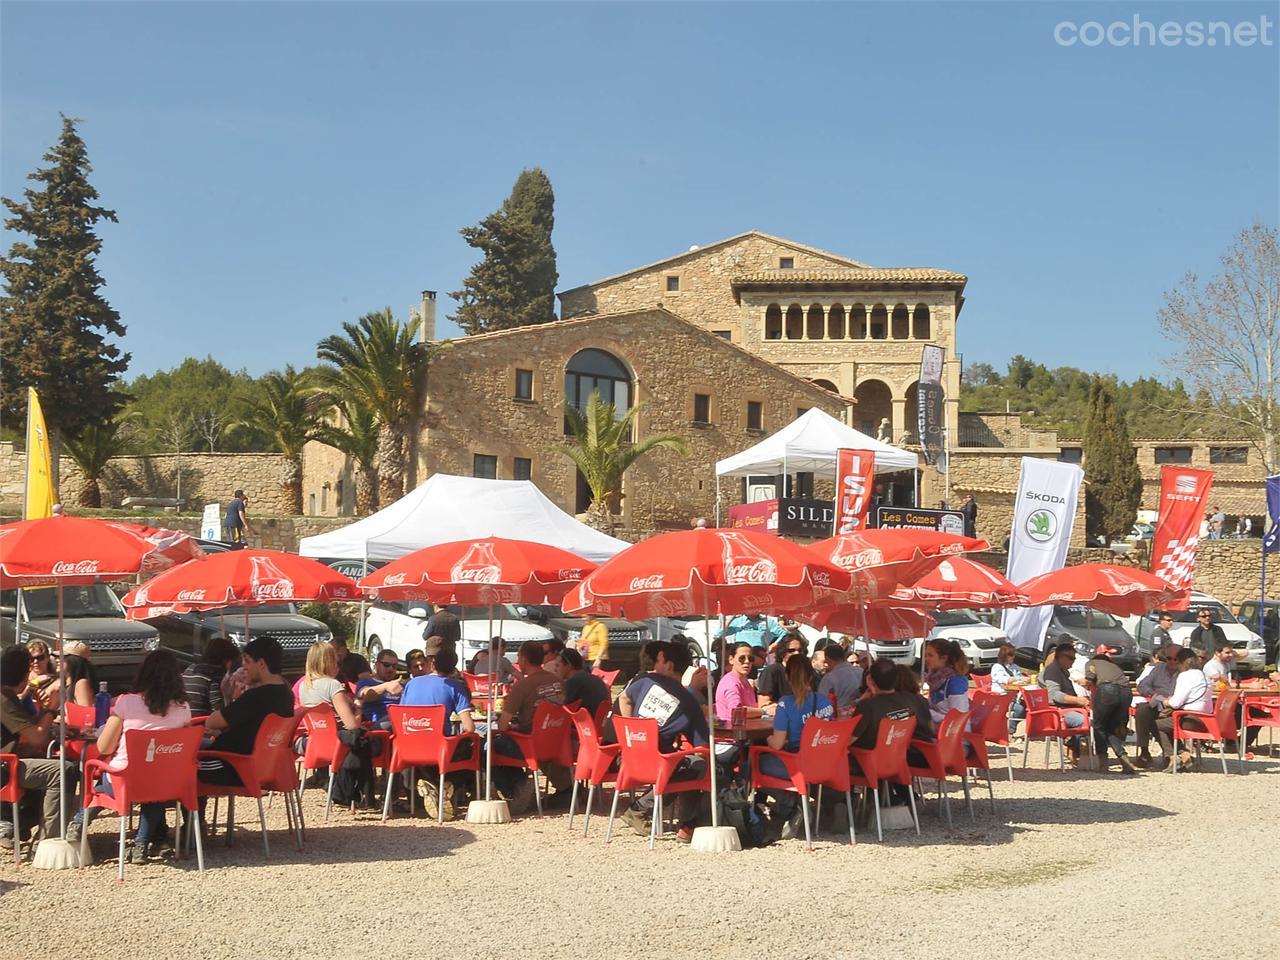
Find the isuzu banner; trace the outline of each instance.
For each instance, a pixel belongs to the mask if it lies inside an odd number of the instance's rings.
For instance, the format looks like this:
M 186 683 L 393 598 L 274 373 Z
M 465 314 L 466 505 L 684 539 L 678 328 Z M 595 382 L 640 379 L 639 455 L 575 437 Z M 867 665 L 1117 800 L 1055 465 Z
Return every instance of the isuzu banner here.
M 1201 524 L 1206 508 L 1207 498 L 1214 474 L 1210 471 L 1180 467 L 1164 466 L 1162 470 L 1158 522 L 1152 544 L 1150 572 L 1164 580 L 1176 589 L 1191 589 Z M 1176 609 L 1186 609 L 1190 603 L 1187 598 L 1170 605 Z
M 944 395 L 941 383 L 944 360 L 944 353 L 941 347 L 931 344 L 924 346 L 922 356 L 917 388 L 917 414 L 919 441 L 922 445 L 926 462 L 931 465 L 940 463 L 943 457 Z
M 874 451 L 840 448 L 838 452 L 836 478 L 834 534 L 838 535 L 857 532 L 866 529 L 868 514 L 874 483 Z
M 1010 539 L 1007 577 L 1017 585 L 1033 577 L 1062 568 L 1065 564 L 1076 512 L 1083 471 L 1078 465 L 1050 460 L 1023 457 Z M 1053 611 L 1051 606 L 1010 609 L 1005 613 L 1003 625 L 1011 643 L 1016 647 L 1043 648 L 1046 628 Z

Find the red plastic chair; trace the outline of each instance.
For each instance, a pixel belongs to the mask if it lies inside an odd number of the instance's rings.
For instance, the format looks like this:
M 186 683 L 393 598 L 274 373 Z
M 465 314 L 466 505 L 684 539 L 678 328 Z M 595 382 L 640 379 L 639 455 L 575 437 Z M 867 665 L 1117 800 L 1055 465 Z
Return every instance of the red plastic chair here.
M 549 764 L 556 764 L 567 768 L 572 766 L 570 736 L 571 725 L 568 714 L 563 705 L 544 700 L 536 705 L 530 733 L 503 731 L 521 748 L 522 758 L 510 757 L 493 750 L 491 762 L 494 767 L 515 767 L 531 770 L 534 777 L 536 806 L 538 818 L 543 816 L 542 791 L 539 773 Z
M 612 706 L 609 700 L 602 700 L 597 707 L 593 717 L 594 726 L 598 735 L 603 735 L 605 723 Z
M 1087 707 L 1055 707 L 1050 703 L 1048 691 L 1042 688 L 1023 688 L 1022 693 L 1027 710 L 1025 720 L 1023 765 L 1025 769 L 1031 740 L 1040 739 L 1045 742 L 1045 766 L 1049 765 L 1051 740 L 1056 740 L 1059 747 L 1059 770 L 1065 769 L 1065 739 L 1080 736 L 1087 750 L 1091 741 L 1091 722 Z M 1065 718 L 1066 713 L 1075 713 L 1084 715 L 1084 725 L 1076 728 L 1067 728 Z
M 444 779 L 446 774 L 458 771 L 469 771 L 475 773 L 478 795 L 482 741 L 475 732 L 448 736 L 445 706 L 391 706 L 387 707 L 394 734 L 391 740 L 391 755 L 387 766 L 388 782 L 384 797 L 383 822 L 389 817 L 392 797 L 391 778 L 400 773 L 420 767 L 436 767 L 438 776 L 439 804 L 436 820 L 443 823 Z M 456 748 L 464 742 L 472 743 L 471 757 L 454 759 Z M 410 815 L 414 812 L 414 788 L 409 783 Z
M 1200 741 L 1214 741 L 1219 743 L 1223 774 L 1227 773 L 1225 741 L 1239 739 L 1237 712 L 1240 690 L 1226 691 L 1216 699 L 1213 714 L 1182 710 L 1174 710 L 1172 715 L 1174 740 L 1191 740 L 1195 745 L 1198 760 L 1200 754 Z M 1184 725 L 1187 718 L 1194 718 L 1203 728 Z M 1173 761 L 1174 772 L 1177 771 L 1178 753 L 1175 749 Z M 1241 761 L 1241 772 L 1244 768 Z
M 996 809 L 991 774 L 991 764 L 987 745 L 992 743 L 1004 747 L 1010 782 L 1014 779 L 1008 732 L 1008 714 L 1015 695 L 1011 693 L 997 694 L 979 692 L 975 694 L 969 722 L 971 730 L 963 735 L 970 769 L 982 770 L 986 777 L 993 814 Z
M 992 688 L 992 681 L 989 674 L 971 674 L 970 678 L 974 685 L 975 691 L 986 692 L 990 692 Z
M 274 771 L 263 784 L 264 789 L 285 795 L 286 813 L 291 831 L 295 834 L 297 847 L 301 851 L 305 830 L 305 822 L 299 797 L 300 781 L 296 754 L 293 747 L 305 713 L 305 709 L 295 709 L 283 746 L 276 755 L 276 766 Z M 273 748 L 279 747 L 273 743 Z
M 852 719 L 831 721 L 812 717 L 804 724 L 799 751 L 795 753 L 766 747 L 751 748 L 751 783 L 756 788 L 789 790 L 800 793 L 807 848 L 812 851 L 812 832 L 810 828 L 809 792 L 811 788 L 829 786 L 845 795 L 851 845 L 856 843 L 852 802 L 852 785 L 848 759 L 849 746 L 856 720 Z M 776 756 L 789 773 L 786 779 L 769 776 L 759 770 L 759 761 L 766 755 Z
M 331 807 L 335 773 L 346 759 L 350 750 L 338 739 L 337 730 L 340 722 L 329 704 L 321 704 L 308 710 L 303 714 L 302 724 L 307 740 L 301 764 L 303 770 L 312 771 L 325 767 L 330 771 L 325 810 L 325 821 L 328 821 Z M 300 786 L 299 797 L 305 789 L 305 779 Z
M 689 748 L 668 753 L 660 752 L 657 720 L 650 718 L 631 718 L 615 717 L 614 722 L 621 749 L 621 760 L 606 835 L 606 843 L 611 840 L 612 825 L 616 815 L 619 794 L 625 790 L 633 790 L 640 786 L 653 787 L 655 801 L 650 838 L 650 849 L 654 846 L 661 827 L 664 794 L 693 791 L 710 791 L 710 750 L 706 747 Z M 686 757 L 702 756 L 708 764 L 707 773 L 699 778 L 675 781 L 670 778 Z
M 592 806 L 596 789 L 608 780 L 617 780 L 611 773 L 621 751 L 620 744 L 600 744 L 599 725 L 585 709 L 580 708 L 569 715 L 578 734 L 578 750 L 573 775 L 574 780 L 568 824 L 568 829 L 573 830 L 573 821 L 576 811 L 576 802 L 580 783 L 584 781 L 588 784 L 583 837 L 587 836 Z
M 108 771 L 108 760 L 89 760 L 86 765 L 86 784 L 95 783 L 99 773 L 110 772 L 113 796 L 91 788 L 84 790 L 84 808 L 98 807 L 115 811 L 119 819 L 118 880 L 123 880 L 126 834 L 133 804 L 147 803 L 178 803 L 190 812 L 194 829 L 198 868 L 202 873 L 204 868 L 197 788 L 198 749 L 203 733 L 199 728 L 183 727 L 171 730 L 130 730 L 125 732 L 128 765 L 121 771 Z M 87 862 L 88 823 L 81 833 L 81 862 Z
M 19 758 L 12 754 L 0 754 L 0 765 L 7 769 L 7 781 L 4 787 L 0 788 L 0 802 L 11 803 L 13 814 L 14 847 L 15 865 L 19 865 L 21 861 L 21 837 L 19 808 L 22 796 L 22 789 L 19 782 L 20 778 Z
M 253 751 L 248 754 L 209 750 L 200 751 L 199 758 L 220 760 L 235 771 L 242 783 L 238 785 L 199 783 L 199 797 L 228 797 L 226 840 L 228 846 L 232 844 L 234 829 L 234 798 L 241 797 L 256 799 L 265 856 L 269 857 L 269 843 L 263 801 L 265 794 L 276 789 L 281 777 L 281 765 L 292 759 L 289 755 L 293 732 L 297 729 L 298 719 L 294 716 L 281 716 L 272 714 L 263 719 L 256 736 Z M 290 791 L 285 793 L 287 817 L 296 842 L 301 849 L 301 835 L 289 806 L 296 801 L 296 796 Z
M 948 828 L 952 827 L 950 796 L 947 790 L 947 776 L 960 776 L 971 818 L 975 818 L 969 789 L 963 737 L 969 714 L 953 709 L 944 718 L 939 726 L 936 740 L 932 742 L 912 740 L 910 745 L 923 757 L 923 766 L 912 765 L 908 752 L 908 768 L 913 778 L 927 778 L 937 781 L 940 795 L 940 803 L 945 800 Z
M 879 798 L 880 784 L 893 784 L 907 787 L 911 812 L 918 836 L 920 832 L 919 820 L 914 801 L 913 779 L 908 765 L 907 752 L 917 724 L 916 717 L 908 717 L 900 720 L 882 719 L 876 735 L 874 748 L 870 749 L 851 747 L 849 752 L 861 770 L 861 774 L 851 774 L 851 783 L 871 791 L 875 797 L 875 805 L 878 840 L 883 840 Z
M 607 689 L 611 689 L 616 682 L 622 671 L 620 669 L 608 671 L 595 667 L 592 671 L 593 675 L 597 677 L 603 681 Z
M 462 673 L 472 700 L 473 709 L 479 713 L 483 714 L 487 713 L 489 697 L 494 696 L 502 696 L 504 692 L 504 683 L 493 680 L 491 674 L 479 674 L 467 672 Z
M 1268 748 L 1268 756 L 1272 754 L 1274 746 L 1274 731 L 1280 728 L 1280 698 L 1249 698 L 1244 701 L 1244 707 L 1240 740 L 1241 759 L 1247 747 L 1247 733 L 1250 728 L 1268 728 L 1273 731 Z

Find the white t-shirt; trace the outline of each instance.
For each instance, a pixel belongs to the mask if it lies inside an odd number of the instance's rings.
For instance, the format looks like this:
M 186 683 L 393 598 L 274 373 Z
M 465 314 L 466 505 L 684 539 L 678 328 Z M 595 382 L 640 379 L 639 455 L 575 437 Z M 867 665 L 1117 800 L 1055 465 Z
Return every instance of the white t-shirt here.
M 1167 702 L 1172 709 L 1204 713 L 1212 713 L 1213 704 L 1210 681 L 1201 670 L 1193 668 L 1180 672 L 1176 678 L 1174 691 Z
M 298 691 L 298 698 L 302 707 L 310 708 L 325 703 L 332 705 L 335 697 L 346 687 L 335 679 L 327 677 L 321 677 L 311 681 L 303 680 L 300 684 Z
M 134 730 L 167 730 L 188 726 L 192 717 L 188 703 L 171 702 L 165 715 L 156 715 L 150 712 L 141 694 L 128 693 L 118 697 L 111 712 L 123 721 L 121 737 L 108 769 L 112 771 L 124 770 L 128 762 L 125 733 Z
M 1225 681 L 1230 679 L 1230 665 L 1222 662 L 1215 656 L 1208 661 L 1202 670 L 1211 682 L 1221 679 Z

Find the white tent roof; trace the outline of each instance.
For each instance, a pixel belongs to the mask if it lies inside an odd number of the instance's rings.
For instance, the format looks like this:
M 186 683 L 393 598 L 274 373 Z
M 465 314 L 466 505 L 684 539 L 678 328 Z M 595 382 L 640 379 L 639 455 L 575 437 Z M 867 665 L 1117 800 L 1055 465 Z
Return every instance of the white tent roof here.
M 816 472 L 834 469 L 840 448 L 848 448 L 874 451 L 876 473 L 918 469 L 919 459 L 916 454 L 868 436 L 848 426 L 818 408 L 812 408 L 787 426 L 748 449 L 718 462 L 716 466 L 716 476 L 776 475 L 785 472 Z
M 300 555 L 313 558 L 392 561 L 423 547 L 448 542 L 493 536 L 526 540 L 559 547 L 598 564 L 631 545 L 588 527 L 558 508 L 530 481 L 495 480 L 436 474 L 387 508 L 339 529 L 300 540 Z

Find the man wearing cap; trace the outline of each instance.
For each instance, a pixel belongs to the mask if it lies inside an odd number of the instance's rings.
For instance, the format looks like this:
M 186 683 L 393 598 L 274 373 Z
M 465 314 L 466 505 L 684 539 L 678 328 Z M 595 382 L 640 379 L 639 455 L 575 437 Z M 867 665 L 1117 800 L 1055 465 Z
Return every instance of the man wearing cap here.
M 1127 726 L 1129 709 L 1132 696 L 1125 672 L 1111 659 L 1120 649 L 1106 644 L 1098 644 L 1094 657 L 1086 664 L 1083 683 L 1092 693 L 1093 729 L 1096 749 L 1103 771 L 1107 766 L 1107 751 L 1109 746 L 1114 752 L 1125 773 L 1137 773 L 1125 752 L 1122 733 Z
M 1135 732 L 1138 755 L 1135 764 L 1141 768 L 1151 764 L 1150 741 L 1155 732 L 1155 726 L 1159 713 L 1159 705 L 1168 699 L 1174 692 L 1178 671 L 1176 667 L 1177 654 L 1183 649 L 1176 644 L 1168 644 L 1159 650 L 1160 662 L 1138 681 L 1138 694 L 1147 700 L 1134 707 Z

